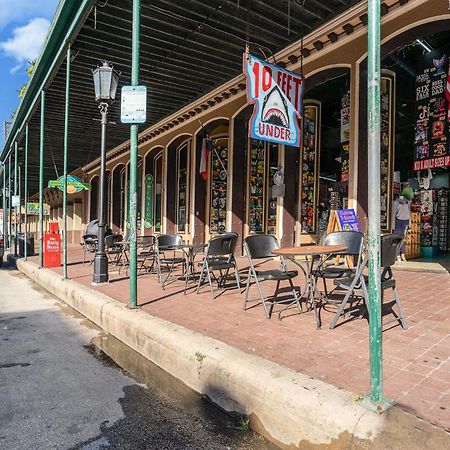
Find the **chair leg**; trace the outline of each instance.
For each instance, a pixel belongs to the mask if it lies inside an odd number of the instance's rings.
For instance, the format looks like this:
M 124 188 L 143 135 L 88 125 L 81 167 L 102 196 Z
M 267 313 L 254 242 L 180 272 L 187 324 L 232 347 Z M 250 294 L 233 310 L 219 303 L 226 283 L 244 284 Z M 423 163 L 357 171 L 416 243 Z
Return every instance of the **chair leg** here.
M 205 271 L 205 261 L 203 261 L 203 263 L 202 268 L 200 273 L 198 282 L 197 286 L 197 290 L 196 293 L 198 294 L 202 283 Z
M 393 289 L 395 301 L 399 312 L 399 316 L 398 319 L 403 329 L 406 330 L 408 329 L 408 326 L 404 317 L 404 314 L 399 295 L 397 290 L 395 286 Z
M 248 275 L 246 286 L 244 299 L 243 308 L 244 312 L 246 310 L 246 306 L 248 299 L 249 292 L 250 286 L 251 277 L 252 277 L 250 269 L 249 268 Z
M 259 282 L 257 278 L 258 277 L 255 277 L 256 285 L 264 308 L 267 319 L 270 319 L 270 312 L 267 307 L 266 302 L 266 300 L 264 296 Z
M 302 307 L 300 302 L 300 298 L 298 297 L 297 293 L 293 284 L 293 282 L 291 278 L 288 279 L 290 280 L 288 280 L 293 293 L 296 305 L 300 312 L 302 312 Z
M 209 269 L 208 263 L 206 262 L 205 261 L 206 271 L 206 276 L 207 274 L 208 281 L 210 288 L 212 298 L 214 301 L 215 295 L 214 297 L 214 292 L 212 284 L 211 273 Z
M 331 324 L 330 325 L 330 329 L 333 329 L 336 325 L 336 324 L 343 312 L 350 298 L 350 297 L 353 293 L 353 289 L 352 289 L 347 292 L 336 313 Z
M 236 282 L 239 292 L 241 291 L 241 287 L 240 280 L 239 272 L 237 267 L 235 263 L 234 268 L 234 270 Z

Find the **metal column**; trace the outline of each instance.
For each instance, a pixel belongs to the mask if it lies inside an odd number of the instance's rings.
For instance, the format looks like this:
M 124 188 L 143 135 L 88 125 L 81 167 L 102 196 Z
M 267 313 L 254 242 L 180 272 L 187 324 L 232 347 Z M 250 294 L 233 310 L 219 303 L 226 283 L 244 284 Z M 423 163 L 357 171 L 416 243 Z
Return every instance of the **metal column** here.
M 11 151 L 9 156 L 8 163 L 8 249 L 10 254 L 11 252 L 11 245 L 12 239 L 11 241 L 12 229 L 12 219 L 11 210 L 12 212 L 11 203 L 11 169 L 12 165 L 11 158 Z
M 71 53 L 70 42 L 67 49 L 66 62 L 66 81 L 65 104 L 64 138 L 64 162 L 63 173 L 64 179 L 63 202 L 63 278 L 67 279 L 67 170 L 68 148 L 68 138 L 69 116 L 70 85 L 70 75 Z
M 381 121 L 380 112 L 381 108 L 380 85 L 381 72 L 380 53 L 380 0 L 368 0 L 368 101 L 367 105 L 368 117 L 368 241 L 369 285 L 369 335 L 370 357 L 370 395 L 363 400 L 366 407 L 380 413 L 392 405 L 383 395 L 382 380 L 382 340 L 381 317 L 381 299 L 382 295 L 381 288 L 380 215 L 380 125 Z
M 28 256 L 27 251 L 27 244 L 26 246 L 28 235 L 28 177 L 28 135 L 29 131 L 27 122 L 25 132 L 25 151 L 24 174 L 24 231 L 25 240 L 24 249 L 24 257 L 26 261 Z
M 17 193 L 18 185 L 18 146 L 17 141 L 15 141 L 14 146 L 14 197 L 16 197 L 18 192 Z M 18 227 L 17 206 L 15 205 L 13 211 L 14 209 L 14 255 L 17 256 L 17 241 Z
M 45 92 L 43 89 L 41 92 L 41 103 L 40 126 L 40 139 L 39 162 L 39 238 L 39 268 L 43 268 L 43 192 L 44 184 L 43 180 L 44 174 L 44 137 L 45 115 Z
M 6 163 L 7 162 L 3 161 L 3 234 L 4 248 L 8 247 L 7 246 L 8 234 L 7 211 L 7 199 L 6 194 L 7 190 L 6 185 Z
M 130 131 L 130 192 L 129 197 L 130 201 L 130 205 L 129 209 L 130 215 L 129 221 L 130 225 L 130 273 L 129 308 L 137 308 L 137 245 L 136 241 L 137 237 L 137 211 L 138 157 L 138 124 L 132 124 Z M 140 0 L 133 0 L 132 45 L 132 61 L 131 84 L 136 87 L 139 83 L 139 51 L 140 39 L 139 35 L 140 31 Z

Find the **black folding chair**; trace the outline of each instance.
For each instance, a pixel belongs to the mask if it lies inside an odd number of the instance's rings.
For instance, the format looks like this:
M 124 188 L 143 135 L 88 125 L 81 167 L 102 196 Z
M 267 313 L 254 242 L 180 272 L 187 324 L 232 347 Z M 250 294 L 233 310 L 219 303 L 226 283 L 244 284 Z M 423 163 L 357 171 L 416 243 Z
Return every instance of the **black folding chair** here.
M 356 259 L 355 267 L 359 265 L 361 261 L 364 243 L 364 237 L 363 233 L 356 231 L 338 231 L 336 232 L 332 232 L 324 236 L 322 240 L 322 245 L 338 245 L 348 247 L 345 251 L 331 255 L 319 262 L 318 266 L 312 270 L 312 274 L 316 279 L 320 278 L 323 280 L 325 295 L 328 299 L 328 291 L 326 281 L 330 279 L 334 280 L 347 277 L 353 275 L 356 271 L 353 267 L 349 267 L 345 265 L 328 264 L 335 257 L 352 258 L 354 263 Z
M 211 293 L 213 300 L 215 296 L 212 284 L 212 276 L 218 284 L 218 289 L 225 288 L 225 283 L 229 273 L 230 269 L 234 269 L 234 273 L 237 287 L 240 289 L 240 278 L 234 254 L 238 238 L 238 233 L 224 233 L 213 238 L 209 242 L 202 262 L 198 263 L 202 267 L 197 287 L 197 293 L 198 293 L 204 279 L 208 280 Z M 215 277 L 214 272 L 219 271 L 219 277 Z
M 98 243 L 97 235 L 89 234 L 85 234 L 87 235 L 83 235 L 82 240 L 83 240 L 81 244 L 83 248 L 83 267 L 84 265 L 86 260 L 86 256 L 88 253 L 93 254 L 97 251 L 97 247 Z M 89 266 L 90 265 L 91 265 L 93 261 L 91 258 Z
M 394 313 L 392 306 L 390 310 L 396 317 L 388 322 L 383 322 L 383 326 L 398 320 L 404 330 L 408 328 L 401 303 L 396 286 L 391 267 L 395 263 L 399 244 L 400 246 L 404 236 L 393 234 L 386 234 L 381 237 L 381 265 L 382 269 L 381 278 L 381 284 L 382 306 L 384 303 L 384 291 L 387 289 L 392 289 L 395 303 L 397 307 L 398 313 Z M 361 297 L 367 307 L 369 300 L 367 287 L 368 283 L 368 278 L 363 272 L 368 263 L 368 258 L 366 255 L 357 268 L 356 273 L 352 276 L 341 279 L 335 280 L 335 285 L 339 288 L 347 291 L 329 328 L 334 328 L 341 315 L 342 315 L 347 304 Z M 344 314 L 349 314 L 354 311 L 348 311 Z M 360 290 L 361 294 L 357 295 Z
M 183 242 L 181 236 L 164 234 L 156 237 L 156 257 L 158 280 L 160 283 L 163 290 L 167 282 L 171 276 L 175 266 L 181 264 L 185 271 L 186 261 L 185 256 L 177 256 L 177 250 L 176 246 L 181 245 Z M 163 265 L 169 271 L 165 278 L 162 277 L 162 271 Z
M 155 246 L 156 240 L 154 236 L 142 236 L 137 238 L 137 250 L 138 248 L 137 263 L 139 264 L 138 271 L 139 272 L 144 269 L 149 272 L 155 267 L 156 263 L 157 254 L 155 250 Z M 151 265 L 147 265 L 147 260 L 151 260 Z
M 123 236 L 119 234 L 113 234 L 105 237 L 105 248 L 106 252 L 109 262 L 116 265 L 118 264 L 122 254 L 122 246 L 116 244 L 123 240 Z
M 264 262 L 277 256 L 272 253 L 272 251 L 279 248 L 278 240 L 272 235 L 255 235 L 244 238 L 244 246 L 249 262 L 249 270 L 243 307 L 246 310 L 251 282 L 254 280 L 258 290 L 259 296 L 264 308 L 267 319 L 271 317 L 273 309 L 274 303 L 285 304 L 284 310 L 295 304 L 301 313 L 302 310 L 300 302 L 300 298 L 293 284 L 292 279 L 298 275 L 298 271 L 288 271 L 284 259 L 280 256 L 280 269 L 256 270 L 253 261 L 258 260 Z M 265 297 L 261 289 L 260 282 L 268 280 L 277 281 L 276 289 L 274 294 L 270 300 Z M 292 291 L 293 299 L 283 299 L 277 302 L 280 285 L 281 281 L 288 281 Z M 281 319 L 281 310 L 279 313 L 279 319 Z M 271 303 L 269 309 L 267 302 Z

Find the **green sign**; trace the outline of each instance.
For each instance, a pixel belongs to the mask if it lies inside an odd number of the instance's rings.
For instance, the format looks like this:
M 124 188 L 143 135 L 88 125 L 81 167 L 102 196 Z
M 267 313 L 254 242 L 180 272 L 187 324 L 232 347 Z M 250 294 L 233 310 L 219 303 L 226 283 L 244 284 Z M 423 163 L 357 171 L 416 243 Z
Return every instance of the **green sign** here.
M 28 215 L 39 215 L 40 212 L 39 203 L 33 202 L 28 202 L 27 205 L 27 211 Z M 44 203 L 43 206 L 43 215 L 50 215 L 50 207 L 49 205 Z
M 79 192 L 82 190 L 91 190 L 91 186 L 90 183 L 86 183 L 82 181 L 77 177 L 68 174 L 67 179 L 67 194 L 71 194 Z M 60 176 L 57 180 L 50 180 L 48 184 L 48 188 L 57 188 L 62 191 L 64 191 L 64 176 Z
M 153 177 L 150 173 L 145 176 L 145 228 L 153 228 Z

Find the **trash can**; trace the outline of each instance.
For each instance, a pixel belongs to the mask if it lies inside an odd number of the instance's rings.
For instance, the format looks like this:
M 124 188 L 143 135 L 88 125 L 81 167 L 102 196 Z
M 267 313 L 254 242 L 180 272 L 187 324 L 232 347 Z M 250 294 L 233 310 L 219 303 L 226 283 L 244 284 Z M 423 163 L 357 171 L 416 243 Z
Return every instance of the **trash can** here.
M 33 256 L 34 254 L 34 235 L 31 233 L 27 233 L 25 236 L 25 233 L 19 233 L 18 236 L 19 256 L 23 257 L 24 255 L 25 257 L 25 244 L 26 246 L 27 252 L 27 256 Z

